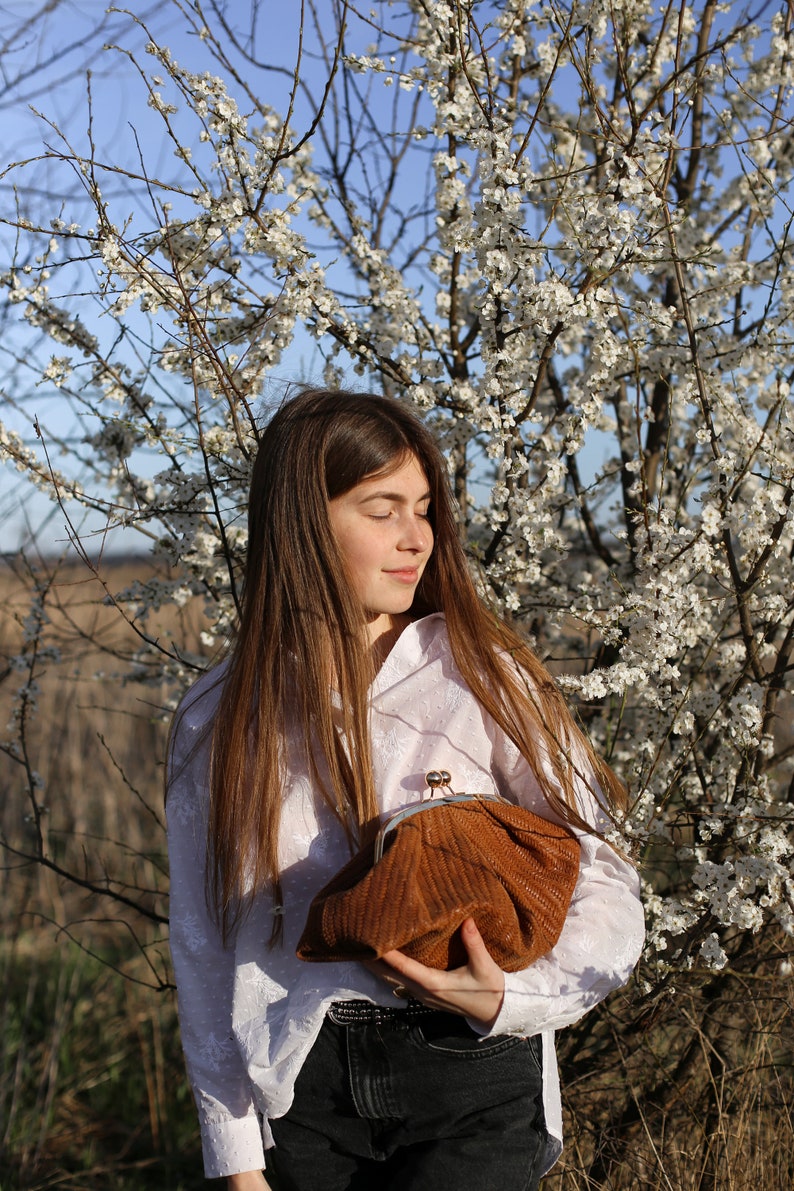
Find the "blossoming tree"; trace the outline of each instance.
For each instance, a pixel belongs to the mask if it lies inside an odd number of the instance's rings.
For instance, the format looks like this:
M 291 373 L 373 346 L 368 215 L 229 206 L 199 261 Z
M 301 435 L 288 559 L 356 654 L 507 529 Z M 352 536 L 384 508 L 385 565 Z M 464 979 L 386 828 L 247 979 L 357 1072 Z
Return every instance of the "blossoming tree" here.
M 171 565 L 170 579 L 143 581 L 112 597 L 142 636 L 135 674 L 169 674 L 171 702 L 207 660 L 147 632 L 152 610 L 200 596 L 206 603 L 208 650 L 220 645 L 234 625 L 247 476 L 263 398 L 278 399 L 309 358 L 308 380 L 378 388 L 416 406 L 446 447 L 470 558 L 492 599 L 528 631 L 632 795 L 623 833 L 642 864 L 649 921 L 648 953 L 622 1036 L 635 1039 L 675 986 L 704 989 L 699 1028 L 674 1053 L 679 1087 L 704 1044 L 717 1049 L 724 1020 L 714 1008 L 731 973 L 771 972 L 791 951 L 794 759 L 790 698 L 794 643 L 794 442 L 790 396 L 794 298 L 791 276 L 794 43 L 791 5 L 699 3 L 373 0 L 371 8 L 307 0 L 296 6 L 289 62 L 269 61 L 266 16 L 252 3 L 244 35 L 218 2 L 178 4 L 184 37 L 179 54 L 127 15 L 139 38 L 105 52 L 130 57 L 160 134 L 129 142 L 123 164 L 89 132 L 81 141 L 52 118 L 44 157 L 64 172 L 64 202 L 44 212 L 28 182 L 41 161 L 5 171 L 19 197 L 3 225 L 13 233 L 14 261 L 3 274 L 6 325 L 39 333 L 23 367 L 83 415 L 84 441 L 61 452 L 59 424 L 37 424 L 43 445 L 31 447 L 7 427 L 3 450 L 68 510 L 90 506 Z M 609 1012 L 576 1035 L 578 1071 L 602 1069 L 614 1038 Z M 667 1069 L 649 1089 L 662 1103 L 674 1081 Z M 627 1101 L 622 1125 L 631 1130 L 643 1116 Z

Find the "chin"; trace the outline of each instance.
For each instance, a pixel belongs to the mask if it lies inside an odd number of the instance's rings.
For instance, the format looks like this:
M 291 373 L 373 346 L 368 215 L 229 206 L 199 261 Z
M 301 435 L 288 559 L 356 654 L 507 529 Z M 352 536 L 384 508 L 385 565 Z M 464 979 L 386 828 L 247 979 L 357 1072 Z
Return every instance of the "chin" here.
M 413 596 L 404 600 L 391 602 L 386 607 L 382 605 L 378 615 L 393 616 L 402 615 L 410 611 L 413 605 Z

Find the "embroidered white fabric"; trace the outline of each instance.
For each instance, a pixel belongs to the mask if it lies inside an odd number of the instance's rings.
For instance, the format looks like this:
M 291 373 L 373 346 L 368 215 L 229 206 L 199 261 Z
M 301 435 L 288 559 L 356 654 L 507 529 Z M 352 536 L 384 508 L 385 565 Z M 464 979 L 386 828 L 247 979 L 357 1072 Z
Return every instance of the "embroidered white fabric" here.
M 294 952 L 312 896 L 350 857 L 341 824 L 314 793 L 297 733 L 287 740 L 283 813 L 279 840 L 283 883 L 284 945 L 268 948 L 274 909 L 269 891 L 262 894 L 226 949 L 206 908 L 205 885 L 208 731 L 222 688 L 222 667 L 203 675 L 182 702 L 173 739 L 167 812 L 171 877 L 171 947 L 176 975 L 183 1047 L 200 1118 L 207 1178 L 264 1167 L 264 1149 L 271 1141 L 267 1120 L 284 1114 L 290 1106 L 295 1080 L 331 1001 L 358 998 L 394 1007 L 392 991 L 359 964 L 306 964 Z M 545 817 L 554 818 L 527 763 L 476 702 L 453 661 L 442 614 L 434 614 L 411 624 L 400 637 L 372 685 L 371 723 L 375 777 L 383 817 L 422 797 L 429 769 L 448 769 L 456 790 L 499 793 Z M 555 948 L 525 971 L 507 975 L 504 1005 L 490 1033 L 543 1034 L 544 1099 L 549 1140 L 546 1170 L 562 1150 L 562 1119 L 553 1032 L 572 1023 L 629 977 L 643 945 L 644 925 L 635 870 L 596 836 L 581 834 L 580 874 L 563 931 Z M 577 791 L 588 822 L 607 828 L 605 815 L 583 781 Z

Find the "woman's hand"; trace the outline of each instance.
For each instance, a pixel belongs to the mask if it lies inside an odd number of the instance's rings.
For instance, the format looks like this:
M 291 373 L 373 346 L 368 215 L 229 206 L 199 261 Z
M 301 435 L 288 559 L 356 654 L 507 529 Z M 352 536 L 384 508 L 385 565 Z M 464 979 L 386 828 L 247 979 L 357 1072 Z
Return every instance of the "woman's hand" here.
M 460 1014 L 491 1028 L 499 1013 L 504 995 L 504 973 L 491 957 L 473 919 L 467 918 L 461 926 L 461 936 L 468 958 L 466 965 L 451 971 L 442 971 L 422 965 L 396 950 L 387 953 L 379 960 L 367 964 L 368 968 L 394 988 L 403 987 L 408 995 L 430 1007 Z
M 226 1177 L 226 1185 L 227 1191 L 271 1191 L 262 1171 L 250 1171 L 231 1175 Z

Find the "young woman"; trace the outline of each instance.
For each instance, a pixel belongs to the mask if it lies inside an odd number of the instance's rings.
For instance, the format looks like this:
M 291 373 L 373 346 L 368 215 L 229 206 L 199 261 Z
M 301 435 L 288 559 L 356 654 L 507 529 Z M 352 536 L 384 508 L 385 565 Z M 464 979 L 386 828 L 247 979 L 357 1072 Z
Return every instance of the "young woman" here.
M 550 676 L 521 639 L 483 604 L 475 589 L 459 539 L 443 458 L 428 431 L 400 403 L 374 395 L 310 390 L 283 405 L 262 432 L 250 489 L 248 550 L 240 627 L 228 659 L 193 686 L 176 715 L 171 744 L 167 803 L 172 890 L 171 936 L 184 1049 L 201 1120 L 206 1172 L 235 1190 L 336 1191 L 374 1187 L 414 1191 L 464 1183 L 468 1191 L 531 1190 L 561 1151 L 561 1114 L 553 1035 L 627 980 L 643 942 L 643 920 L 634 870 L 603 840 L 609 802 L 621 801 L 621 786 L 578 731 Z M 495 965 L 471 919 L 461 929 L 468 962 L 451 972 L 429 969 L 394 951 L 373 963 L 302 964 L 295 954 L 309 902 L 385 815 L 421 799 L 428 770 L 448 769 L 455 789 L 498 794 L 575 830 L 580 842 L 580 877 L 555 948 L 526 970 L 506 975 Z

